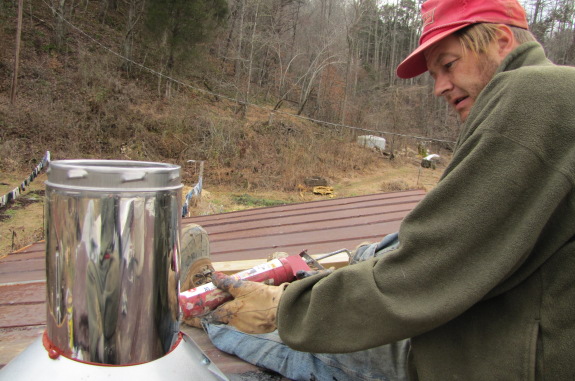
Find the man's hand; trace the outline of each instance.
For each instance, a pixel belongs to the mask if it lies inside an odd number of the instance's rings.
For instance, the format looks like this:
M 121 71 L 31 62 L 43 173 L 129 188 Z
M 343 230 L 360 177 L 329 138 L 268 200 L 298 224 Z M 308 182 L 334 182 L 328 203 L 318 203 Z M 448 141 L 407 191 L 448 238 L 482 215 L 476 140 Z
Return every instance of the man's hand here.
M 221 305 L 216 309 L 205 316 L 200 317 L 210 323 L 223 323 L 231 325 L 241 331 L 252 334 L 259 333 L 266 333 L 271 332 L 276 329 L 276 313 L 280 298 L 285 288 L 288 284 L 287 283 L 277 286 L 271 286 L 255 282 L 239 280 L 221 273 L 215 272 L 212 277 L 212 282 L 220 289 L 227 292 L 232 295 L 235 299 Z M 200 318 L 186 319 L 186 323 L 197 327 L 201 327 Z

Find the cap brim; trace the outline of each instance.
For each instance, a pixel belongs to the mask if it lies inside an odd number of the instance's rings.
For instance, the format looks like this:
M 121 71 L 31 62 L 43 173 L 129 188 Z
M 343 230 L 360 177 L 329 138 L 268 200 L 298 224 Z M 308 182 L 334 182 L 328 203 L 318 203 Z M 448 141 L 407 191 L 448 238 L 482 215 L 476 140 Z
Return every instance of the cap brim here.
M 427 71 L 427 63 L 424 55 L 424 51 L 436 43 L 455 32 L 471 24 L 472 23 L 465 23 L 453 27 L 438 34 L 427 40 L 416 49 L 405 59 L 398 66 L 396 70 L 397 76 L 403 79 L 407 79 L 415 77 Z

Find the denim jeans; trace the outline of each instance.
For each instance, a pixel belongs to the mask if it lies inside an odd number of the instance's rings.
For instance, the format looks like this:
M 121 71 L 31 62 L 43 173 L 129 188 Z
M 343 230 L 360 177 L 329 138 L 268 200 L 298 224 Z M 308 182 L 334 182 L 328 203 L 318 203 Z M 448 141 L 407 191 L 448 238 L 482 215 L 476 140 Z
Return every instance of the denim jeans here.
M 272 370 L 291 380 L 335 380 L 340 381 L 351 380 L 382 380 L 386 381 L 407 380 L 406 369 L 405 365 L 409 348 L 409 341 L 405 340 L 363 351 L 343 354 L 327 354 L 300 352 L 290 348 L 282 342 L 277 331 L 265 334 L 252 335 L 241 332 L 232 327 L 227 325 L 205 324 L 204 326 L 212 342 L 218 349 L 237 356 L 243 360 L 260 367 Z
M 218 349 L 237 356 L 243 360 L 255 365 L 272 370 L 287 378 L 294 380 L 335 380 L 339 381 L 350 380 L 379 380 L 400 381 L 407 380 L 406 364 L 410 344 L 409 340 L 405 340 L 362 351 L 342 354 L 328 354 L 300 352 L 290 348 L 282 342 L 277 331 L 265 334 L 256 335 L 243 333 L 228 325 L 217 325 L 204 322 L 204 327 L 211 341 Z M 396 233 L 385 237 L 381 242 L 362 246 L 357 249 L 350 263 L 355 263 L 375 256 L 379 256 L 396 248 L 399 244 Z

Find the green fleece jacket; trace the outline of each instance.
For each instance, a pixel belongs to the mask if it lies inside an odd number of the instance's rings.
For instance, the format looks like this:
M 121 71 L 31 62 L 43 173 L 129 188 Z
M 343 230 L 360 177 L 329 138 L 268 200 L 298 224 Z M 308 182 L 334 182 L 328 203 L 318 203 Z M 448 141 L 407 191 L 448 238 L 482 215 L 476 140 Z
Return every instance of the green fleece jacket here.
M 409 369 L 414 380 L 531 380 L 536 379 L 575 380 L 575 68 L 555 66 L 548 61 L 540 45 L 533 42 L 521 45 L 506 58 L 479 97 L 462 129 L 453 158 L 438 184 L 403 221 L 400 230 L 400 247 L 385 256 L 340 269 L 327 276 L 318 275 L 289 285 L 280 301 L 277 324 L 281 338 L 292 348 L 303 351 L 336 353 L 357 351 L 407 338 L 413 338 Z

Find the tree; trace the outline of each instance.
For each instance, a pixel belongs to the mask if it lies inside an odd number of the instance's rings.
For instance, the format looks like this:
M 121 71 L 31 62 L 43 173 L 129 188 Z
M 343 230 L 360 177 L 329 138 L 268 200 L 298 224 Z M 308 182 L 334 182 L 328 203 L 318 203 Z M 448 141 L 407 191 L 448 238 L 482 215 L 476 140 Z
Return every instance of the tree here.
M 123 45 L 123 56 L 129 59 L 132 59 L 132 53 L 136 29 L 144 13 L 145 9 L 145 0 L 125 0 L 128 6 L 128 11 L 126 17 L 125 31 Z M 130 67 L 129 61 L 124 61 L 123 66 L 127 72 Z M 108 1 L 104 1 L 107 3 Z
M 213 37 L 212 33 L 224 20 L 228 12 L 226 0 L 148 0 L 146 16 L 146 35 L 155 51 L 159 52 L 163 70 L 171 76 L 175 69 L 182 69 L 186 67 L 186 63 L 199 44 Z
M 70 10 L 71 6 L 69 1 L 65 0 L 51 0 L 50 5 L 55 21 L 55 25 L 54 29 L 55 33 L 54 37 L 55 37 L 54 41 L 56 46 L 59 50 L 63 48 L 64 44 L 66 29 L 65 20 L 67 16 L 71 13 Z
M 549 57 L 553 61 L 558 64 L 567 65 L 575 63 L 573 60 L 575 46 L 575 3 L 571 0 L 556 0 L 552 7 L 548 17 L 548 23 L 550 26 L 546 42 L 546 46 Z
M 558 64 L 575 65 L 575 3 L 571 0 L 532 0 L 526 2 L 524 5 L 528 15 L 530 29 L 536 37 L 538 41 L 542 43 L 550 60 Z

